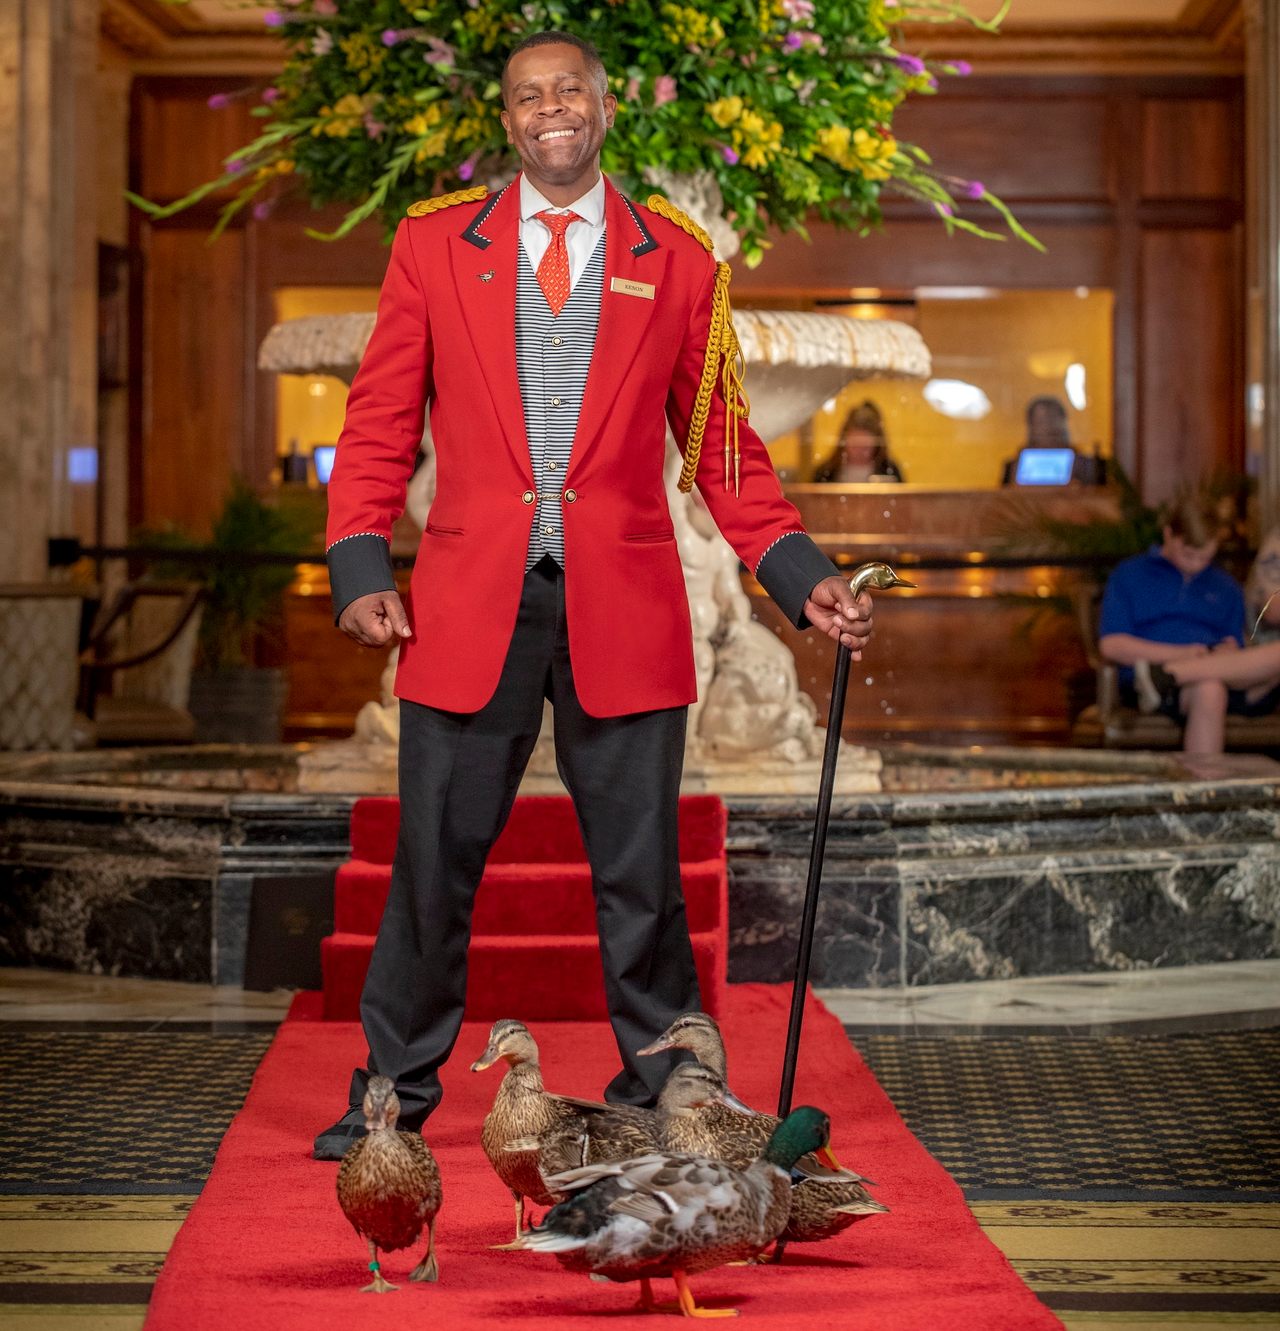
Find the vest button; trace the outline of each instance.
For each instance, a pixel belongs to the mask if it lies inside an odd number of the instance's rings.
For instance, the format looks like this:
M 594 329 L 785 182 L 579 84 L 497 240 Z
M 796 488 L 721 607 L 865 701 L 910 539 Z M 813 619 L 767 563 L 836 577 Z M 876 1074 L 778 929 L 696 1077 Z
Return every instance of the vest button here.
M 535 500 L 536 496 L 534 490 L 526 490 L 522 496 L 523 503 L 527 505 L 532 504 Z
M 546 525 L 543 529 L 545 534 L 550 535 L 554 535 L 556 532 L 556 528 L 552 525 Z
M 563 340 L 562 336 L 555 336 L 551 338 L 552 345 L 559 346 L 562 344 Z
M 561 405 L 561 398 L 557 396 L 551 398 L 551 405 L 557 407 Z
M 576 491 L 573 489 L 569 489 L 564 492 L 564 498 L 566 502 L 571 503 L 575 502 L 577 497 Z

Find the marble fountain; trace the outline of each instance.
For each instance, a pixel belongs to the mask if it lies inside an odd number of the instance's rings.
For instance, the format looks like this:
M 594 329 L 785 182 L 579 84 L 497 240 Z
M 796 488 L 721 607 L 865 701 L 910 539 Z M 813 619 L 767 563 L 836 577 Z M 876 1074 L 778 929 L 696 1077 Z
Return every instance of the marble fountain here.
M 1193 772 L 1168 756 L 1062 750 L 860 749 L 845 745 L 833 809 L 812 977 L 821 986 L 887 987 L 1280 956 L 1280 765 L 1254 759 Z M 351 740 L 316 746 L 224 746 L 0 756 L 0 962 L 227 984 L 318 986 L 318 938 L 329 932 L 332 873 L 348 853 L 348 811 L 360 793 L 393 789 L 397 733 L 389 660 L 381 698 L 365 705 Z M 677 494 L 672 449 L 667 485 L 689 593 L 701 697 L 690 718 L 685 787 L 722 793 L 729 807 L 730 980 L 791 978 L 823 735 L 785 644 L 752 619 L 735 558 L 696 498 Z M 753 422 L 767 440 L 793 428 L 854 377 L 928 375 L 928 350 L 910 327 L 824 315 L 742 311 L 734 315 L 748 364 Z M 372 326 L 372 316 L 346 315 L 279 324 L 264 343 L 259 363 L 277 372 L 328 373 L 350 380 Z M 421 528 L 435 487 L 429 438 L 410 493 L 409 511 Z M 524 790 L 558 790 L 550 743 L 540 741 Z M 714 237 L 727 250 L 733 237 L 701 211 Z

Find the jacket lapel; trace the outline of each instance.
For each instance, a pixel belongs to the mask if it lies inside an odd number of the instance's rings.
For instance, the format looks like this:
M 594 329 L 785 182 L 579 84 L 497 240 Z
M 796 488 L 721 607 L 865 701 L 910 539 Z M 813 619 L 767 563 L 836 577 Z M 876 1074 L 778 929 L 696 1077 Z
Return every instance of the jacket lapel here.
M 572 453 L 571 472 L 575 472 L 601 433 L 620 388 L 633 363 L 650 324 L 657 301 L 664 298 L 663 283 L 668 251 L 659 246 L 639 214 L 605 177 L 606 256 L 598 330 Z M 613 290 L 615 281 L 646 284 L 654 288 L 653 299 Z
M 517 263 L 519 236 L 519 176 L 476 212 L 462 233 L 449 236 L 449 255 L 460 310 L 507 443 L 526 477 L 533 481 L 517 367 L 515 335 Z

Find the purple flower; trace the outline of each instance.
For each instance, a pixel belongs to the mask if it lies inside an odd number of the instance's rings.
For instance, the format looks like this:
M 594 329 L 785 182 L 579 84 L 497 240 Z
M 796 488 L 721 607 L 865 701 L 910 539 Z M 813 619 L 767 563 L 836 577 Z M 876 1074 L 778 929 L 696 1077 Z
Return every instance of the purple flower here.
M 963 77 L 970 75 L 972 72 L 972 65 L 967 61 L 961 59 L 950 62 L 949 67 L 951 73 Z
M 209 109 L 214 110 L 224 109 L 230 105 L 231 97 L 226 93 L 215 93 L 207 98 L 207 105 Z
M 268 86 L 262 90 L 260 95 L 263 103 L 270 104 L 278 100 L 281 95 L 279 89 L 273 86 Z
M 370 112 L 366 111 L 363 117 L 363 121 L 367 136 L 373 139 L 379 139 L 386 129 L 386 124 L 376 119 Z
M 469 182 L 473 177 L 479 154 L 478 152 L 472 154 L 459 165 L 456 173 L 459 179 L 465 182 Z
M 676 79 L 672 76 L 664 74 L 656 78 L 654 86 L 654 106 L 659 107 L 677 99 L 678 93 L 678 87 Z
M 430 49 L 424 56 L 425 61 L 435 66 L 453 65 L 456 60 L 456 51 L 450 44 L 436 37 L 427 37 L 427 43 Z
M 783 44 L 786 49 L 792 51 L 798 50 L 804 43 L 804 38 L 800 33 L 793 30 L 786 34 Z
M 233 175 L 242 173 L 245 169 L 245 163 L 243 159 L 233 159 L 225 163 L 225 169 L 227 174 Z
M 934 205 L 939 214 L 945 217 L 950 217 L 954 216 L 954 211 L 952 207 L 943 203 L 938 203 Z
M 288 20 L 286 15 L 278 10 L 269 10 L 264 13 L 262 21 L 266 27 L 273 28 L 283 27 Z
M 382 32 L 381 37 L 382 44 L 387 47 L 393 47 L 399 43 L 401 39 L 401 33 L 395 29 L 387 29 Z
M 252 211 L 254 218 L 260 221 L 266 219 L 271 213 L 274 205 L 268 201 L 261 201 L 254 204 Z
M 974 180 L 969 182 L 965 185 L 964 192 L 966 197 L 973 200 L 977 200 L 983 198 L 986 193 L 986 188 L 982 181 Z
M 739 155 L 730 145 L 721 145 L 721 154 L 725 162 L 731 166 L 737 164 L 739 160 Z
M 787 17 L 794 22 L 804 21 L 812 18 L 815 11 L 815 5 L 812 0 L 782 0 L 782 8 Z
M 911 75 L 919 75 L 925 73 L 925 64 L 920 58 L 909 54 L 900 54 L 894 57 L 894 63 L 900 68 Z

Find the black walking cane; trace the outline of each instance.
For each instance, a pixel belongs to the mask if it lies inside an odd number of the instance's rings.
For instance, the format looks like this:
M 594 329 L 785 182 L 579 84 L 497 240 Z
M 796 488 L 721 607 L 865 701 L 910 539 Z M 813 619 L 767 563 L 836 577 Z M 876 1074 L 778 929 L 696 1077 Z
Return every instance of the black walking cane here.
M 851 661 L 851 649 L 840 643 L 837 652 L 805 897 L 777 1115 L 783 1119 L 791 1110 L 794 1084 L 823 864 Z M 864 589 L 912 588 L 916 585 L 898 577 L 886 563 L 872 562 L 858 567 L 850 581 L 850 588 L 856 598 Z

